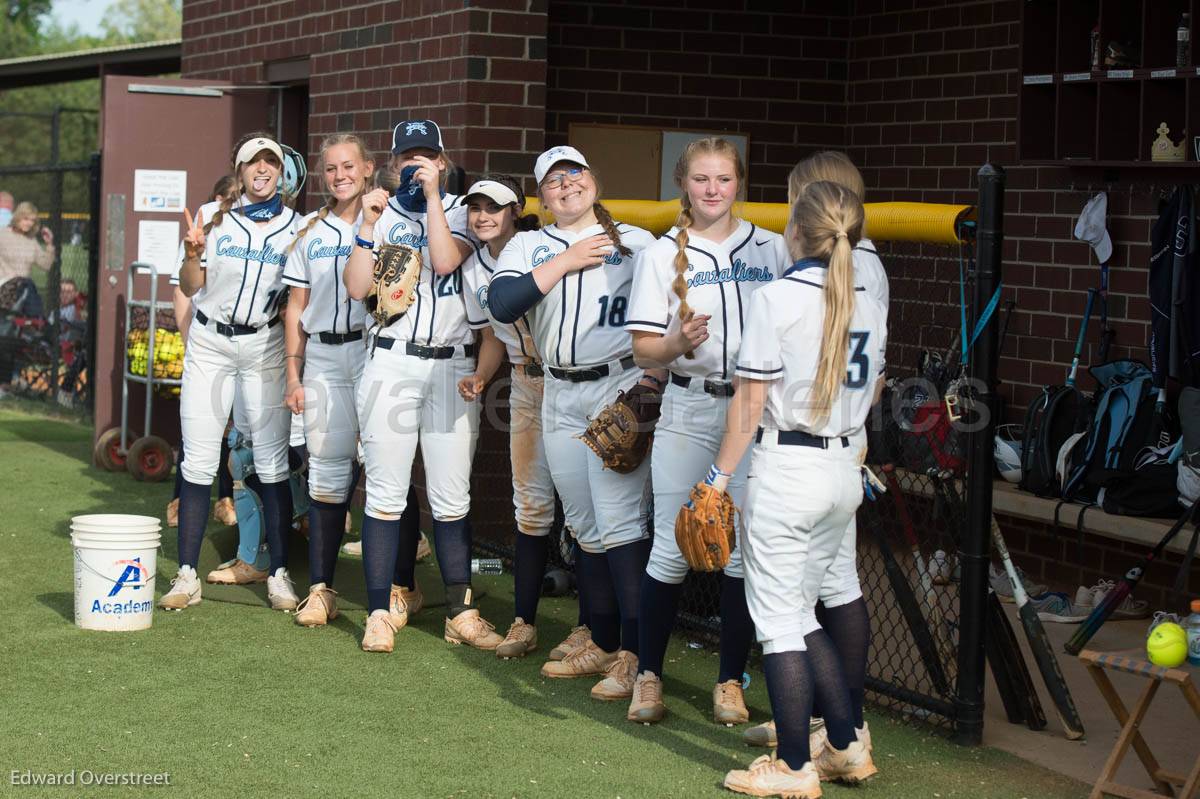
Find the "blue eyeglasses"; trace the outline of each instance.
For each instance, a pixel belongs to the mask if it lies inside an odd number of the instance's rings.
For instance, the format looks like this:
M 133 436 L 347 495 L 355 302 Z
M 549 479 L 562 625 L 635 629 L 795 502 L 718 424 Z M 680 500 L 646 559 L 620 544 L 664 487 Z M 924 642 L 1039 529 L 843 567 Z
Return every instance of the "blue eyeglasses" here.
M 586 169 L 582 167 L 573 167 L 562 171 L 553 173 L 544 180 L 542 188 L 557 189 L 563 186 L 566 181 L 575 182 L 580 180 Z

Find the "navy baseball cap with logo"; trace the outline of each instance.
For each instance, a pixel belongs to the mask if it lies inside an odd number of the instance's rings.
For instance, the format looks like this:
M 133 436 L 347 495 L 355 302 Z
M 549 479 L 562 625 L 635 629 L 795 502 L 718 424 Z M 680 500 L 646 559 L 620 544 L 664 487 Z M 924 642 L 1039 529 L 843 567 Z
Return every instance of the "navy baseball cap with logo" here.
M 429 149 L 439 153 L 443 152 L 444 148 L 440 129 L 436 123 L 431 120 L 407 120 L 396 125 L 393 132 L 392 155 L 399 155 L 406 151 L 419 148 Z

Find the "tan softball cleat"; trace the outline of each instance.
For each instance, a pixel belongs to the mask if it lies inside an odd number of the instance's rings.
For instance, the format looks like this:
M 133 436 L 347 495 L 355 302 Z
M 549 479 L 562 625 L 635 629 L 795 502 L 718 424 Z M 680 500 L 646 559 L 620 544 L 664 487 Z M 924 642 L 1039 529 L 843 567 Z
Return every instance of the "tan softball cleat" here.
M 827 742 L 819 754 L 813 756 L 813 761 L 821 781 L 832 781 L 853 784 L 865 781 L 877 773 L 870 751 L 864 742 L 856 740 L 848 745 L 845 750 L 838 750 Z
M 415 557 L 417 562 L 419 562 L 427 558 L 433 553 L 428 539 L 422 531 L 418 544 Z
M 810 726 L 810 755 L 814 760 L 828 744 L 828 732 L 822 719 L 814 719 Z M 865 720 L 862 728 L 856 728 L 857 740 L 863 743 L 869 752 L 874 752 L 868 723 Z
M 464 611 L 453 618 L 445 619 L 444 638 L 448 643 L 459 645 L 465 644 L 483 650 L 491 651 L 496 649 L 505 638 L 496 633 L 494 625 L 482 618 L 477 608 Z
M 497 656 L 506 659 L 524 656 L 537 648 L 537 634 L 535 626 L 525 623 L 522 617 L 517 617 L 509 629 L 503 641 L 496 649 Z
M 238 522 L 235 507 L 232 498 L 226 497 L 218 499 L 213 509 L 213 518 L 217 521 L 227 526 L 236 526 Z
M 336 605 L 336 592 L 324 583 L 311 585 L 309 594 L 297 607 L 295 618 L 297 624 L 310 627 L 324 625 L 338 616 L 338 611 Z
M 552 678 L 572 678 L 605 674 L 608 668 L 616 659 L 617 653 L 608 653 L 599 648 L 589 637 L 583 644 L 573 650 L 559 661 L 548 661 L 541 668 L 542 676 Z
M 744 699 L 744 692 L 740 682 L 735 679 L 716 684 L 713 691 L 713 715 L 716 723 L 728 726 L 749 722 L 749 712 Z
M 367 617 L 361 645 L 363 651 L 389 653 L 393 651 L 396 628 L 392 624 L 387 611 L 376 610 Z
M 591 630 L 585 625 L 581 625 L 573 628 L 569 635 L 560 643 L 551 650 L 548 656 L 549 661 L 561 661 L 569 654 L 576 649 L 582 646 L 586 642 L 591 641 Z
M 267 582 L 269 574 L 267 570 L 260 570 L 240 559 L 236 558 L 221 564 L 215 569 L 209 572 L 206 577 L 206 582 L 213 584 L 241 585 Z
M 166 518 L 168 527 L 173 528 L 178 528 L 178 511 L 180 499 L 177 496 L 168 503 L 166 511 Z
M 751 727 L 743 732 L 743 742 L 750 746 L 773 748 L 777 746 L 776 730 L 774 720 Z
M 723 786 L 732 791 L 746 795 L 761 797 L 782 797 L 786 799 L 819 799 L 822 795 L 819 775 L 812 762 L 805 763 L 801 769 L 794 771 L 782 760 L 765 754 L 752 762 L 747 770 L 732 770 L 727 773 Z
M 660 722 L 664 717 L 667 709 L 663 700 L 663 691 L 661 678 L 649 671 L 644 671 L 635 678 L 630 705 L 627 714 L 627 720 L 647 724 Z
M 389 613 L 394 627 L 398 630 L 404 627 L 423 607 L 423 595 L 418 585 L 411 590 L 403 586 L 392 584 L 389 599 Z
M 346 542 L 341 548 L 342 555 L 343 554 L 356 557 L 362 557 L 362 544 L 361 540 Z
M 201 584 L 194 569 L 188 566 L 181 566 L 178 570 L 176 575 L 171 581 L 171 589 L 159 599 L 158 605 L 160 609 L 179 610 L 198 604 L 201 600 Z
M 638 658 L 636 654 L 622 649 L 617 652 L 614 660 L 606 671 L 606 676 L 591 689 L 592 698 L 604 701 L 614 701 L 632 698 L 637 672 Z

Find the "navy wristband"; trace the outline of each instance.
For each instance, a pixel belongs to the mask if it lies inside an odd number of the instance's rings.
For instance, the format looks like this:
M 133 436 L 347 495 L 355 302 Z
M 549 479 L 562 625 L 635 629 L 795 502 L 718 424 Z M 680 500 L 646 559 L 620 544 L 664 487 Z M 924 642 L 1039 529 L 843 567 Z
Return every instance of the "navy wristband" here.
M 356 235 L 355 240 L 356 245 L 364 248 L 370 250 L 374 250 L 375 242 L 364 239 Z

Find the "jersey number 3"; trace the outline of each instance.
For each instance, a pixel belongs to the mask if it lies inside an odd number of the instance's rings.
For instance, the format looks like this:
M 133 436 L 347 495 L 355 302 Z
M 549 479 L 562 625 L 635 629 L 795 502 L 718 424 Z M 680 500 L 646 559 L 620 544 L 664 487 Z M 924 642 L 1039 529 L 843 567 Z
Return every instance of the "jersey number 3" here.
M 869 332 L 857 331 L 850 331 L 850 352 L 845 386 L 851 389 L 860 389 L 866 386 L 870 370 L 869 358 L 865 351 L 869 336 Z

